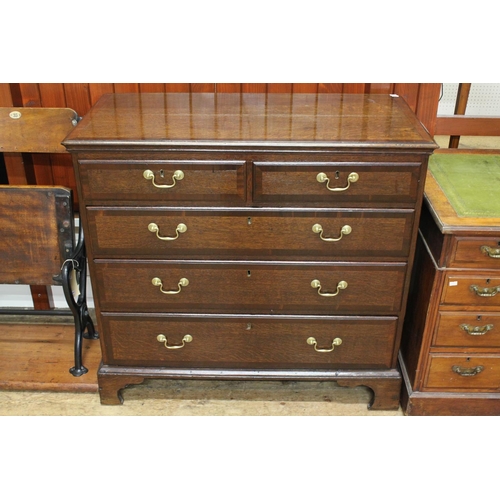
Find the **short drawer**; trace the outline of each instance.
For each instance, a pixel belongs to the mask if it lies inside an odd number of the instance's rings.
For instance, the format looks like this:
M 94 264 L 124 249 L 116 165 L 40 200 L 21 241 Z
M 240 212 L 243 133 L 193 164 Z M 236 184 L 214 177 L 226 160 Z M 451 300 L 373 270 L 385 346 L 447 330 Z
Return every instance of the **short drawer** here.
M 361 162 L 331 162 L 315 163 L 257 162 L 253 163 L 253 201 L 273 204 L 334 205 L 338 206 L 354 204 L 365 206 L 381 204 L 412 204 L 417 200 L 421 163 L 403 163 Z
M 477 355 L 469 357 L 463 356 L 441 355 L 431 355 L 429 372 L 426 383 L 426 388 L 437 390 L 456 389 L 468 391 L 479 390 L 492 391 L 496 392 L 500 390 L 500 357 L 497 355 Z
M 151 316 L 143 317 L 102 314 L 102 323 L 105 334 L 105 345 L 104 360 L 105 364 L 205 368 L 323 368 L 346 368 L 385 369 L 390 368 L 395 338 L 397 321 L 396 317 L 331 317 L 325 318 L 311 317 L 306 319 L 299 317 L 272 318 L 261 316 L 232 317 L 208 316 Z
M 448 267 L 480 268 L 487 269 L 500 269 L 500 233 L 497 236 L 476 238 L 470 237 L 453 237 L 454 251 L 452 250 L 450 262 Z
M 147 258 L 182 257 L 219 259 L 223 257 L 284 259 L 293 258 L 364 259 L 405 259 L 408 255 L 414 217 L 413 210 L 389 211 L 359 210 L 315 211 L 283 209 L 277 210 L 222 210 L 206 208 L 202 210 L 185 209 L 107 208 L 88 208 L 87 213 L 94 257 L 122 257 Z
M 446 312 L 440 312 L 438 316 L 438 324 L 433 342 L 433 346 L 440 347 L 468 347 L 477 348 L 500 347 L 500 313 L 484 313 L 480 312 L 474 313 Z
M 371 314 L 389 314 L 400 311 L 406 270 L 406 264 L 318 264 L 219 262 L 210 263 L 197 261 L 183 262 L 158 262 L 109 261 L 97 260 L 94 265 L 95 275 L 95 291 L 99 298 L 101 311 L 188 312 L 214 312 L 285 314 L 344 313 Z
M 246 201 L 246 174 L 245 161 L 150 160 L 99 160 L 81 159 L 78 164 L 83 195 L 86 204 L 119 202 L 126 205 L 141 204 L 156 202 L 169 203 L 196 202 L 200 204 L 240 204 Z
M 477 275 L 448 273 L 447 274 L 444 281 L 442 299 L 442 305 L 456 305 L 480 307 L 487 307 L 500 308 L 500 277 L 497 273 L 493 274 L 475 274 Z

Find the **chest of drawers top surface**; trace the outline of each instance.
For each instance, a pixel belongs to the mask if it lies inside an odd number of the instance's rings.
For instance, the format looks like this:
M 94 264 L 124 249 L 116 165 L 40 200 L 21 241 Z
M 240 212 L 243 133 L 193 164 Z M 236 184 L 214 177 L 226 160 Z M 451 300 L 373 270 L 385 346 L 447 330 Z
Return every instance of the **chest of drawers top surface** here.
M 354 147 L 435 149 L 435 144 L 402 98 L 384 95 L 332 94 L 264 94 L 256 93 L 226 94 L 204 93 L 175 93 L 153 94 L 107 94 L 101 98 L 66 139 L 63 144 L 70 150 L 91 144 L 95 147 L 116 146 L 176 146 L 213 147 L 221 144 L 260 148 L 286 146 L 292 143 L 296 147 Z

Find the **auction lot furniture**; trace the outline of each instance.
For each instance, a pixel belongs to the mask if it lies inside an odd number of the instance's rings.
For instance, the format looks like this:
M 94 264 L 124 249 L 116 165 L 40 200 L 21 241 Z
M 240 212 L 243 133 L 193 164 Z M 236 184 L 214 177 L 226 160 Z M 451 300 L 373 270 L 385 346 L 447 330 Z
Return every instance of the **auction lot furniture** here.
M 401 350 L 401 365 L 404 379 L 403 394 L 403 409 L 407 415 L 500 415 L 500 156 L 488 154 L 443 153 L 432 155 L 426 183 L 424 204 Z
M 63 143 L 73 155 L 104 359 L 98 373 L 102 404 L 122 403 L 121 388 L 152 378 L 331 380 L 345 386 L 365 385 L 374 390 L 373 409 L 398 409 L 401 381 L 397 360 L 428 159 L 436 145 L 403 100 L 397 96 L 324 94 L 116 94 L 103 96 Z

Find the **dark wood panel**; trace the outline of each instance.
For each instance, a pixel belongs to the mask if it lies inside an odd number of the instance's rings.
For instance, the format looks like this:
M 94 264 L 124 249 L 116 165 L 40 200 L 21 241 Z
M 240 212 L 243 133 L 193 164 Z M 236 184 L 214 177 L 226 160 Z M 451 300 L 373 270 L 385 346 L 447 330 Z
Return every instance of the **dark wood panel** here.
M 283 318 L 244 317 L 222 318 L 215 316 L 181 317 L 172 315 L 166 316 L 123 316 L 104 314 L 101 319 L 108 334 L 105 344 L 104 362 L 108 364 L 181 367 L 241 368 L 245 367 L 290 368 L 298 369 L 309 367 L 331 369 L 336 367 L 349 368 L 377 369 L 390 368 L 391 357 L 397 322 L 395 317 L 383 317 L 351 318 L 341 317 L 309 318 L 305 317 Z M 318 349 L 331 349 L 334 339 L 340 339 L 341 343 L 333 347 L 332 352 L 318 352 L 306 341 L 312 335 L 316 341 Z M 164 335 L 168 346 L 184 346 L 177 349 L 167 349 L 164 341 L 158 341 L 158 335 Z M 190 335 L 192 340 L 183 344 L 184 335 Z
M 400 311 L 407 264 L 348 264 L 344 263 L 328 264 L 321 263 L 309 264 L 233 262 L 173 261 L 114 261 L 96 260 L 94 264 L 95 291 L 99 296 L 102 311 L 183 312 L 217 312 L 283 314 L 287 313 L 302 314 L 395 314 Z M 323 296 L 318 292 L 333 294 L 339 291 L 335 296 Z M 313 280 L 318 280 L 320 288 L 313 286 Z M 343 281 L 348 285 L 344 288 L 338 284 Z M 183 277 L 189 282 L 181 285 Z M 155 277 L 160 280 L 154 285 Z M 179 293 L 165 294 L 172 291 Z
M 293 209 L 279 211 L 260 209 L 253 210 L 243 209 L 223 210 L 219 209 L 187 210 L 139 208 L 135 207 L 120 209 L 112 207 L 107 209 L 89 208 L 87 214 L 94 257 L 135 258 L 163 258 L 167 255 L 171 258 L 184 258 L 219 259 L 224 256 L 242 259 L 258 258 L 263 255 L 267 257 L 281 260 L 302 258 L 330 260 L 402 260 L 408 256 L 414 211 L 330 210 L 297 212 Z M 338 241 L 324 241 L 321 237 L 333 239 Z M 150 229 L 150 224 L 157 225 Z M 159 238 L 176 238 L 168 240 Z
M 114 85 L 111 83 L 89 83 L 89 90 L 90 100 L 92 105 L 96 103 L 102 95 L 109 93 L 114 93 Z

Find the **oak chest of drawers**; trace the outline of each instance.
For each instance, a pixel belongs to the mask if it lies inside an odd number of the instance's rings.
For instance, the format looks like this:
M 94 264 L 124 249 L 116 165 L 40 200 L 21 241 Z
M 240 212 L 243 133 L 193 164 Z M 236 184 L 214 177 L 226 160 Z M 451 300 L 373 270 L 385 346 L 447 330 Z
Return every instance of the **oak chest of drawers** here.
M 366 385 L 375 391 L 371 408 L 388 409 L 398 408 L 401 379 L 397 357 L 413 257 L 428 157 L 436 146 L 402 99 L 396 96 L 285 94 L 119 94 L 103 96 L 63 143 L 73 156 L 104 359 L 98 373 L 101 403 L 119 404 L 121 388 L 151 378 L 191 378 L 331 380 L 345 386 Z
M 401 349 L 401 365 L 404 378 L 402 409 L 409 415 L 500 415 L 500 210 L 494 206 L 500 207 L 500 157 L 442 153 L 433 156 L 432 172 L 428 172 L 415 263 Z M 454 191 L 448 191 L 453 197 L 448 197 L 438 181 L 444 183 L 445 189 L 453 188 L 454 167 L 464 170 L 468 183 L 484 182 L 477 177 L 483 175 L 481 168 L 490 162 L 493 170 L 483 178 L 487 189 L 477 188 L 470 202 L 474 210 L 462 211 L 472 190 L 468 188 L 455 199 Z M 475 205 L 475 199 L 488 209 L 484 212 Z M 463 190 L 462 179 L 458 178 L 456 186 Z M 488 195 L 494 203 L 488 203 Z

